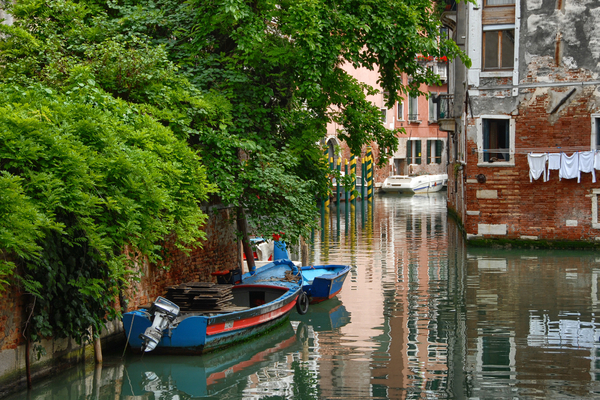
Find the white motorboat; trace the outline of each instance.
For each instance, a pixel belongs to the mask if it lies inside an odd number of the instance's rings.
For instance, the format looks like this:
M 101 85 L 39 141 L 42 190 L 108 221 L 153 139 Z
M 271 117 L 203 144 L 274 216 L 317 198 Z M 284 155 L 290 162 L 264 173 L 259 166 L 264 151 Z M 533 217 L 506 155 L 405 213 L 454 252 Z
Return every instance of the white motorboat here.
M 415 193 L 436 192 L 442 190 L 447 184 L 448 178 L 447 174 L 430 174 L 426 175 L 411 176 L 403 175 L 393 175 L 386 178 L 381 187 L 381 191 L 388 192 Z

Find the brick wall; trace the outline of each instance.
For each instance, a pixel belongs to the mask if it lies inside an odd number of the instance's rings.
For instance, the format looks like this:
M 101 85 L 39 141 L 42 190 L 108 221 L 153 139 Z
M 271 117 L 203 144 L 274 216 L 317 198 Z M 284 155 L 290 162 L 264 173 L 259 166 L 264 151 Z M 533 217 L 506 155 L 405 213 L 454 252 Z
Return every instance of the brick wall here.
M 509 238 L 532 237 L 549 240 L 593 240 L 600 235 L 600 230 L 592 227 L 592 203 L 591 190 L 600 186 L 592 183 L 592 175 L 582 172 L 580 184 L 576 179 L 558 179 L 558 171 L 551 171 L 549 181 L 537 180 L 530 182 L 527 156 L 517 151 L 514 167 L 477 166 L 477 153 L 467 152 L 466 211 L 479 211 L 479 215 L 469 216 L 465 224 L 467 234 L 478 234 L 478 224 L 506 224 L 506 235 L 498 235 Z M 553 149 L 559 153 L 563 147 L 568 155 L 574 153 L 568 147 L 590 147 L 591 123 L 590 111 L 594 108 L 593 94 L 595 87 L 580 87 L 557 112 L 551 113 L 557 100 L 567 94 L 573 87 L 521 90 L 521 99 L 515 119 L 516 124 L 515 149 L 528 148 Z M 496 191 L 498 198 L 487 198 L 481 195 L 482 190 Z M 480 174 L 486 175 L 486 183 L 480 183 L 473 178 Z M 476 142 L 468 140 L 467 149 L 477 148 Z
M 226 270 L 238 268 L 240 256 L 238 249 L 238 245 L 235 234 L 235 227 L 227 221 L 230 216 L 230 210 L 224 208 L 211 217 L 204 228 L 207 235 L 206 241 L 202 242 L 202 248 L 195 249 L 189 254 L 185 254 L 170 243 L 165 246 L 165 261 L 159 265 L 149 265 L 144 261 L 138 261 L 138 265 L 142 270 L 141 281 L 133 286 L 127 295 L 129 301 L 128 309 L 134 309 L 141 305 L 147 304 L 155 300 L 157 296 L 165 294 L 165 287 L 172 285 L 192 281 L 214 281 L 211 273 L 218 270 Z
M 18 288 L 10 286 L 5 289 L 7 290 L 1 293 L 0 302 L 0 351 L 7 349 L 15 349 L 22 341 L 21 328 L 25 321 L 24 303 L 26 299 L 21 294 Z

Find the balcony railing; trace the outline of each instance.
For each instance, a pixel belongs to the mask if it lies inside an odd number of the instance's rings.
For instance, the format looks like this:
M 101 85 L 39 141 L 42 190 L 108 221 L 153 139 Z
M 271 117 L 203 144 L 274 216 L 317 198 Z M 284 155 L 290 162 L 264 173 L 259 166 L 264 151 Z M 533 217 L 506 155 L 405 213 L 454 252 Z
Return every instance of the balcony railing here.
M 409 113 L 408 116 L 408 120 L 411 121 L 418 121 L 419 119 L 419 114 L 417 113 Z

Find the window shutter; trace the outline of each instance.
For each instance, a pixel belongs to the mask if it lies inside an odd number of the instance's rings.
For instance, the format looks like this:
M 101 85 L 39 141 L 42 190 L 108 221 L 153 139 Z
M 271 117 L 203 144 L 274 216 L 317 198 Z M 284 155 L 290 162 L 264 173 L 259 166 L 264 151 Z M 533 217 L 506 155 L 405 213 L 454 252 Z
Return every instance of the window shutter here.
M 443 141 L 441 140 L 437 140 L 436 143 L 436 162 L 437 164 L 441 164 L 442 155 L 443 147 Z
M 421 140 L 417 140 L 416 143 L 416 164 L 421 164 Z
M 427 149 L 427 153 L 426 160 L 425 164 L 429 164 L 431 159 L 431 150 L 432 140 L 427 140 L 427 146 L 426 144 Z
M 407 163 L 410 164 L 412 163 L 412 145 L 413 141 L 412 140 L 408 140 L 407 143 L 407 154 L 406 152 Z

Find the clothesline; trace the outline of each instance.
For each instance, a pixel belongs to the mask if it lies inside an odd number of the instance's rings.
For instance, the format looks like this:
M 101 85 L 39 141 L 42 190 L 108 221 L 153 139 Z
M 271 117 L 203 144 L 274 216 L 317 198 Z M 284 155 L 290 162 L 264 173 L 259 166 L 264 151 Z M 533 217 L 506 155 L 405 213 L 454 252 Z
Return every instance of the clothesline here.
M 506 148 L 504 149 L 492 149 L 474 150 L 475 152 L 488 153 L 507 153 L 512 155 L 517 154 L 542 153 L 569 153 L 587 151 L 592 151 L 596 149 L 590 149 L 590 146 L 570 146 L 568 147 L 542 147 L 530 148 L 524 147 L 520 148 L 516 148 L 512 150 Z
M 528 162 L 530 169 L 529 175 L 531 182 L 538 179 L 542 175 L 544 182 L 548 181 L 550 177 L 550 170 L 559 170 L 559 180 L 577 178 L 577 182 L 580 182 L 581 172 L 592 174 L 592 183 L 596 182 L 595 170 L 600 170 L 600 150 L 587 150 L 583 151 L 576 151 L 569 155 L 564 152 L 531 152 L 527 154 Z

